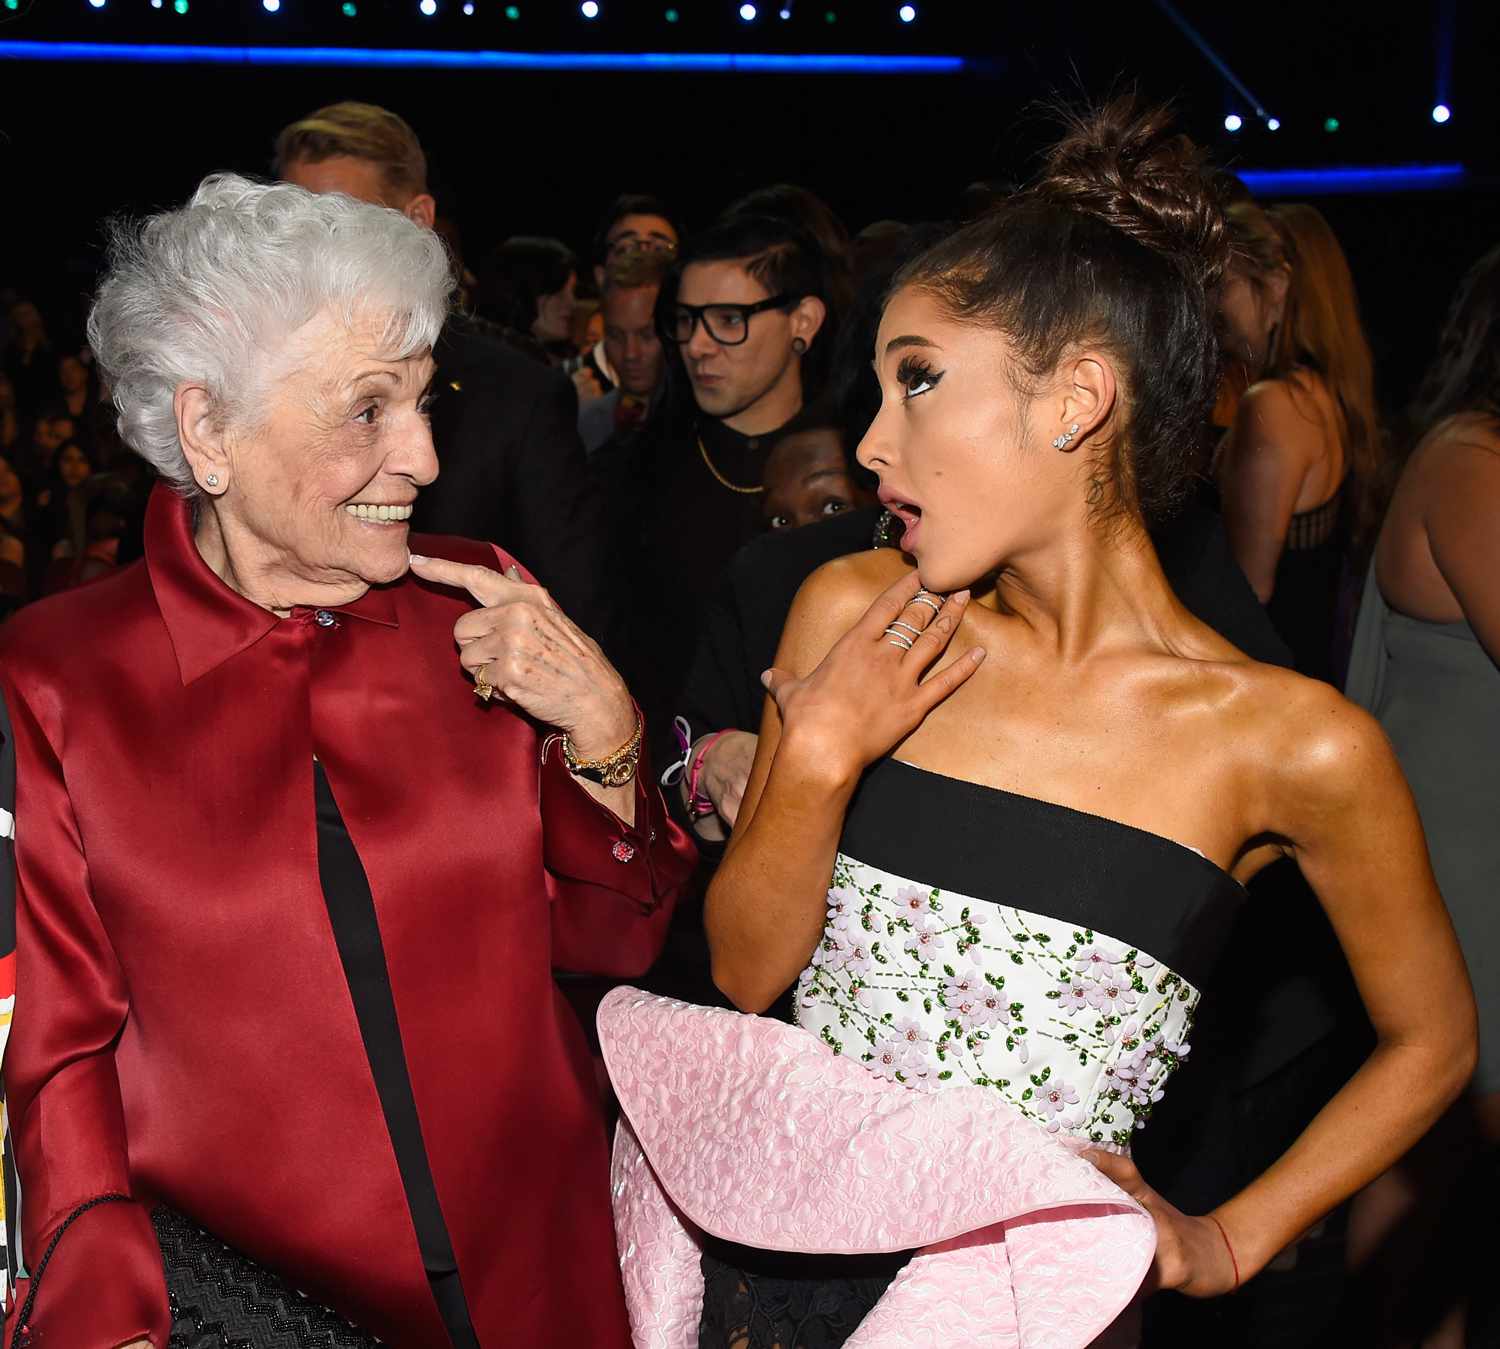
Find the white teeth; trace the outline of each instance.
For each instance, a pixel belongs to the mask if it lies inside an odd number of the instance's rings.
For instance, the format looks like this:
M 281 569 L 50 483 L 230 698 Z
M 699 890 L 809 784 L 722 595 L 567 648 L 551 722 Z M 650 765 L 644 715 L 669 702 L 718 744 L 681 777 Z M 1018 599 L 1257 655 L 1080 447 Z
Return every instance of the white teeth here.
M 373 522 L 396 522 L 408 520 L 412 513 L 412 505 L 385 505 L 370 503 L 353 503 L 344 505 L 346 512 L 358 519 Z

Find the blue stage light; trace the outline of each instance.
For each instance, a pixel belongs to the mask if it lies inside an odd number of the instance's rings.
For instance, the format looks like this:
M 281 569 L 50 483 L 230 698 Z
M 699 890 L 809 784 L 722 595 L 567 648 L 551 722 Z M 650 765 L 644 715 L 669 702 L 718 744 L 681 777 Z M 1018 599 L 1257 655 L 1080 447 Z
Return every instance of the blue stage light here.
M 1281 126 L 1280 120 L 1274 116 L 1267 119 L 1266 126 L 1268 130 L 1274 132 L 1279 130 Z
M 754 4 L 746 3 L 739 7 L 739 17 L 745 22 L 753 22 L 757 17 L 757 8 Z
M 0 60 L 108 63 L 407 69 L 435 69 L 743 72 L 811 75 L 847 74 L 954 75 L 973 67 L 964 57 L 952 55 L 799 54 L 712 52 L 597 52 L 400 49 L 351 47 L 261 46 L 218 46 L 187 44 L 106 43 L 0 40 Z M 190 0 L 173 0 L 173 7 L 186 14 Z
M 1375 166 L 1332 166 L 1302 169 L 1238 170 L 1237 175 L 1256 196 L 1296 197 L 1307 195 L 1374 194 L 1431 190 L 1452 190 L 1462 187 L 1468 179 L 1467 169 L 1460 163 Z
M 917 11 L 914 5 L 908 4 L 903 4 L 898 11 L 898 16 L 902 22 L 908 24 L 914 22 L 917 16 Z
M 1243 121 L 1240 115 L 1232 113 L 1225 117 L 1224 122 L 1224 126 L 1225 130 L 1231 133 L 1236 133 L 1240 131 L 1243 125 Z
M 435 15 L 437 11 L 437 4 L 436 0 L 420 0 L 419 9 L 422 14 L 427 17 L 431 17 Z
M 580 13 L 585 19 L 592 20 L 598 17 L 600 12 L 600 7 L 596 0 L 584 0 L 580 7 Z
M 1439 103 L 1432 108 L 1431 115 L 1433 122 L 1441 125 L 1447 123 L 1451 117 L 1451 109 L 1445 104 Z

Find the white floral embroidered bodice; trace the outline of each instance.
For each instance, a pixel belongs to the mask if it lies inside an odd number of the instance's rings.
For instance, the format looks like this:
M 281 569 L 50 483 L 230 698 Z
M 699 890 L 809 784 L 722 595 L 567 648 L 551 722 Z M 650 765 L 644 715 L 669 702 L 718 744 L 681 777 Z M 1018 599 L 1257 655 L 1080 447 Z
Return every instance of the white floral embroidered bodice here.
M 1166 962 L 1181 954 L 1196 971 L 1210 966 L 1244 893 L 1234 881 L 1192 849 L 1100 817 L 938 775 L 889 759 L 870 772 L 851 808 L 830 888 L 823 939 L 795 988 L 793 1018 L 839 1053 L 856 1058 L 878 1075 L 923 1091 L 963 1084 L 991 1088 L 1050 1132 L 1064 1132 L 1124 1150 L 1162 1096 L 1166 1080 L 1186 1056 L 1200 988 Z M 919 838 L 924 880 L 915 880 Z

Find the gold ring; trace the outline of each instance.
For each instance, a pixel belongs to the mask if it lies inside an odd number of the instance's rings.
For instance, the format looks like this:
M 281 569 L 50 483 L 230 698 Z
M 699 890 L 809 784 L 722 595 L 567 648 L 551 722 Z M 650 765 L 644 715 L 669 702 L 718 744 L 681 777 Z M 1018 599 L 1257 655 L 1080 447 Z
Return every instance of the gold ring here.
M 474 672 L 474 693 L 482 702 L 488 702 L 494 694 L 495 690 L 493 685 L 487 680 L 486 675 L 490 662 L 485 662 Z

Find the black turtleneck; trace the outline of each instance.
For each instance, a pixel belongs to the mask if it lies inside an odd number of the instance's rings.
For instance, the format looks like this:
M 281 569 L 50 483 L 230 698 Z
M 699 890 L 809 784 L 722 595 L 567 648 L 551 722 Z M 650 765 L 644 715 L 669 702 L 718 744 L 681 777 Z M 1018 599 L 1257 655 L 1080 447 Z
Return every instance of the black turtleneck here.
M 762 491 L 734 491 L 730 487 L 761 489 L 766 448 L 774 433 L 748 438 L 713 418 L 681 418 L 641 440 L 628 489 L 612 494 L 614 508 L 632 511 L 640 528 L 638 555 L 620 559 L 630 571 L 631 648 L 621 663 L 653 732 L 654 757 L 659 757 L 671 744 L 671 718 L 694 651 L 702 612 L 738 549 L 762 532 Z

